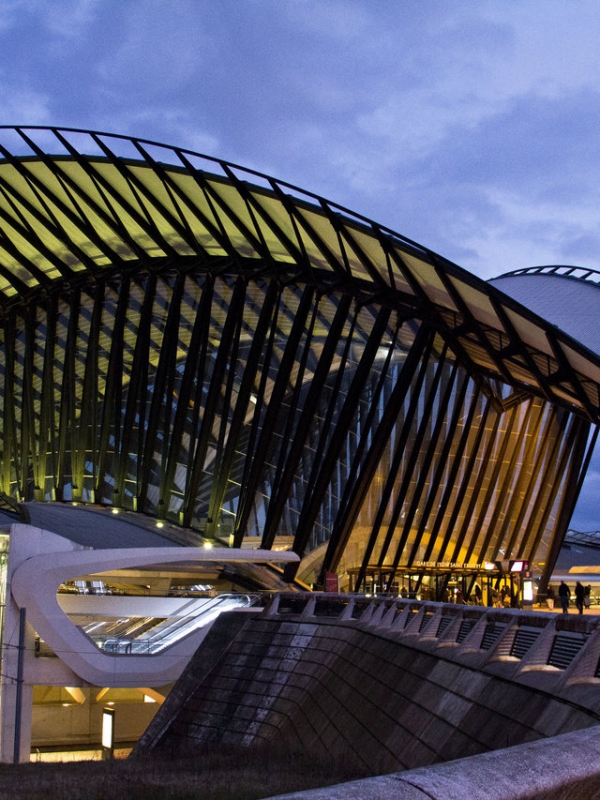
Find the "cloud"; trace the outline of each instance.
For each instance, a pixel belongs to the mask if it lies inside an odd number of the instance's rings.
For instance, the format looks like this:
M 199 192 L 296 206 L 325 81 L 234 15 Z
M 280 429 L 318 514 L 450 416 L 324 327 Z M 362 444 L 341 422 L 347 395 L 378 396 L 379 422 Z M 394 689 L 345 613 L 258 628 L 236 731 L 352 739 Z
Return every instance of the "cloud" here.
M 376 0 L 218 0 L 25 0 L 0 0 L 0 123 L 58 125 L 108 130 L 178 145 L 243 164 L 303 187 L 386 225 L 485 278 L 528 265 L 571 263 L 600 268 L 598 128 L 600 123 L 599 62 L 600 17 L 595 0 L 529 0 L 525 3 L 496 0 L 429 0 L 425 3 Z M 594 476 L 588 483 L 597 495 L 598 483 Z
M 23 124 L 48 124 L 51 118 L 50 109 L 50 98 L 45 94 L 19 84 L 12 84 L 4 79 L 0 70 L 0 124 L 6 125 Z
M 28 5 L 27 0 L 0 0 L 0 33 L 12 29 L 18 22 L 22 14 L 27 11 Z
M 600 166 L 598 159 L 597 131 L 600 124 L 600 93 L 585 90 L 575 95 L 549 99 L 532 95 L 514 100 L 506 109 L 483 120 L 473 127 L 455 124 L 442 141 L 424 157 L 414 162 L 409 172 L 412 195 L 430 198 L 430 208 L 438 213 L 457 242 L 465 240 L 481 254 L 483 264 L 489 268 L 492 251 L 500 253 L 510 244 L 515 254 L 522 253 L 523 260 L 512 268 L 537 263 L 559 263 L 586 254 L 593 258 L 592 266 L 600 265 L 598 254 L 593 252 L 599 196 Z M 446 209 L 439 208 L 441 199 Z
M 43 0 L 39 0 L 33 3 L 26 2 L 30 9 L 36 9 L 48 33 L 58 38 L 63 44 L 67 42 L 71 43 L 86 36 L 92 25 L 97 18 L 102 9 L 102 0 L 52 0 L 51 4 Z
M 206 13 L 205 4 L 181 0 L 175 4 L 169 5 L 167 14 L 164 3 L 150 2 L 121 4 L 113 21 L 105 30 L 101 50 L 92 68 L 102 82 L 124 94 L 137 93 L 136 105 L 141 105 L 150 97 L 166 97 L 197 80 L 201 80 L 204 67 L 208 62 L 215 68 L 216 43 L 210 34 L 210 14 Z

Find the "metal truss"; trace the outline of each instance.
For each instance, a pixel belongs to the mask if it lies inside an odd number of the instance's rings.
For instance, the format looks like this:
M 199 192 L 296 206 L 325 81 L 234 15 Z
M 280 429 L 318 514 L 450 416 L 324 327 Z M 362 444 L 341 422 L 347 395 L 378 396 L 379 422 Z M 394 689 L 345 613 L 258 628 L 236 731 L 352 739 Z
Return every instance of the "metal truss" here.
M 141 140 L 83 131 L 0 127 L 0 487 L 9 498 L 103 503 L 169 520 L 238 546 L 250 540 L 270 549 L 278 537 L 288 536 L 300 557 L 322 547 L 323 561 L 316 582 L 350 562 L 360 566 L 359 585 L 371 564 L 388 567 L 391 581 L 400 569 L 517 558 L 546 563 L 563 535 L 589 459 L 588 437 L 599 418 L 600 360 L 583 346 L 482 281 L 396 233 L 297 188 L 231 164 Z

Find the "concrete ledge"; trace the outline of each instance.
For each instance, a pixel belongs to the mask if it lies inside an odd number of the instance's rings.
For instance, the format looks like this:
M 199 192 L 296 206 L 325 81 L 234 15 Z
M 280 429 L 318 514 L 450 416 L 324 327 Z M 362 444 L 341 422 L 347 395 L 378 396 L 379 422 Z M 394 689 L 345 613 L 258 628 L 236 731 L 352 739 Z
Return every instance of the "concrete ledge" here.
M 449 800 L 454 797 L 469 800 L 580 800 L 596 800 L 600 795 L 600 726 L 589 729 L 428 767 L 390 775 L 355 781 L 326 788 L 277 796 L 267 800 Z

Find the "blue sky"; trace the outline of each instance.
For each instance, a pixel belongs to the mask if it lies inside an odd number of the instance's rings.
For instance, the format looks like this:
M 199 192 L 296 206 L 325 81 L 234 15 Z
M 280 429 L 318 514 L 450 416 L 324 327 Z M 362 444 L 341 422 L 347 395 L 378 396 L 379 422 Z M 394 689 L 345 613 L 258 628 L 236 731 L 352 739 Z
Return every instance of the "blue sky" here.
M 600 12 L 597 0 L 257 0 L 0 0 L 0 124 L 34 124 L 89 128 L 139 136 L 213 155 L 262 171 L 322 195 L 367 216 L 436 251 L 484 279 L 533 264 L 576 264 L 600 269 L 600 79 Z M 572 524 L 582 530 L 600 529 L 600 461 L 596 457 Z

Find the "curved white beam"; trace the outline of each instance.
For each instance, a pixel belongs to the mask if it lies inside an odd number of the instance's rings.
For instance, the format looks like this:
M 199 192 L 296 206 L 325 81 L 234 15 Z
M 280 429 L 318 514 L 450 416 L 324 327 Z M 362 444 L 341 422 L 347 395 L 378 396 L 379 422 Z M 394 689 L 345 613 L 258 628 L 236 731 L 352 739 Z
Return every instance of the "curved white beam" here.
M 160 685 L 176 679 L 206 633 L 201 630 L 195 635 L 190 635 L 157 655 L 112 655 L 100 651 L 86 634 L 74 625 L 60 607 L 57 597 L 58 588 L 66 580 L 76 577 L 111 570 L 160 566 L 196 561 L 203 562 L 268 563 L 291 562 L 300 560 L 295 553 L 217 548 L 154 548 L 64 551 L 45 553 L 30 557 L 16 568 L 11 580 L 11 589 L 14 600 L 20 608 L 25 608 L 28 621 L 47 644 L 78 676 L 92 684 L 113 687 Z

